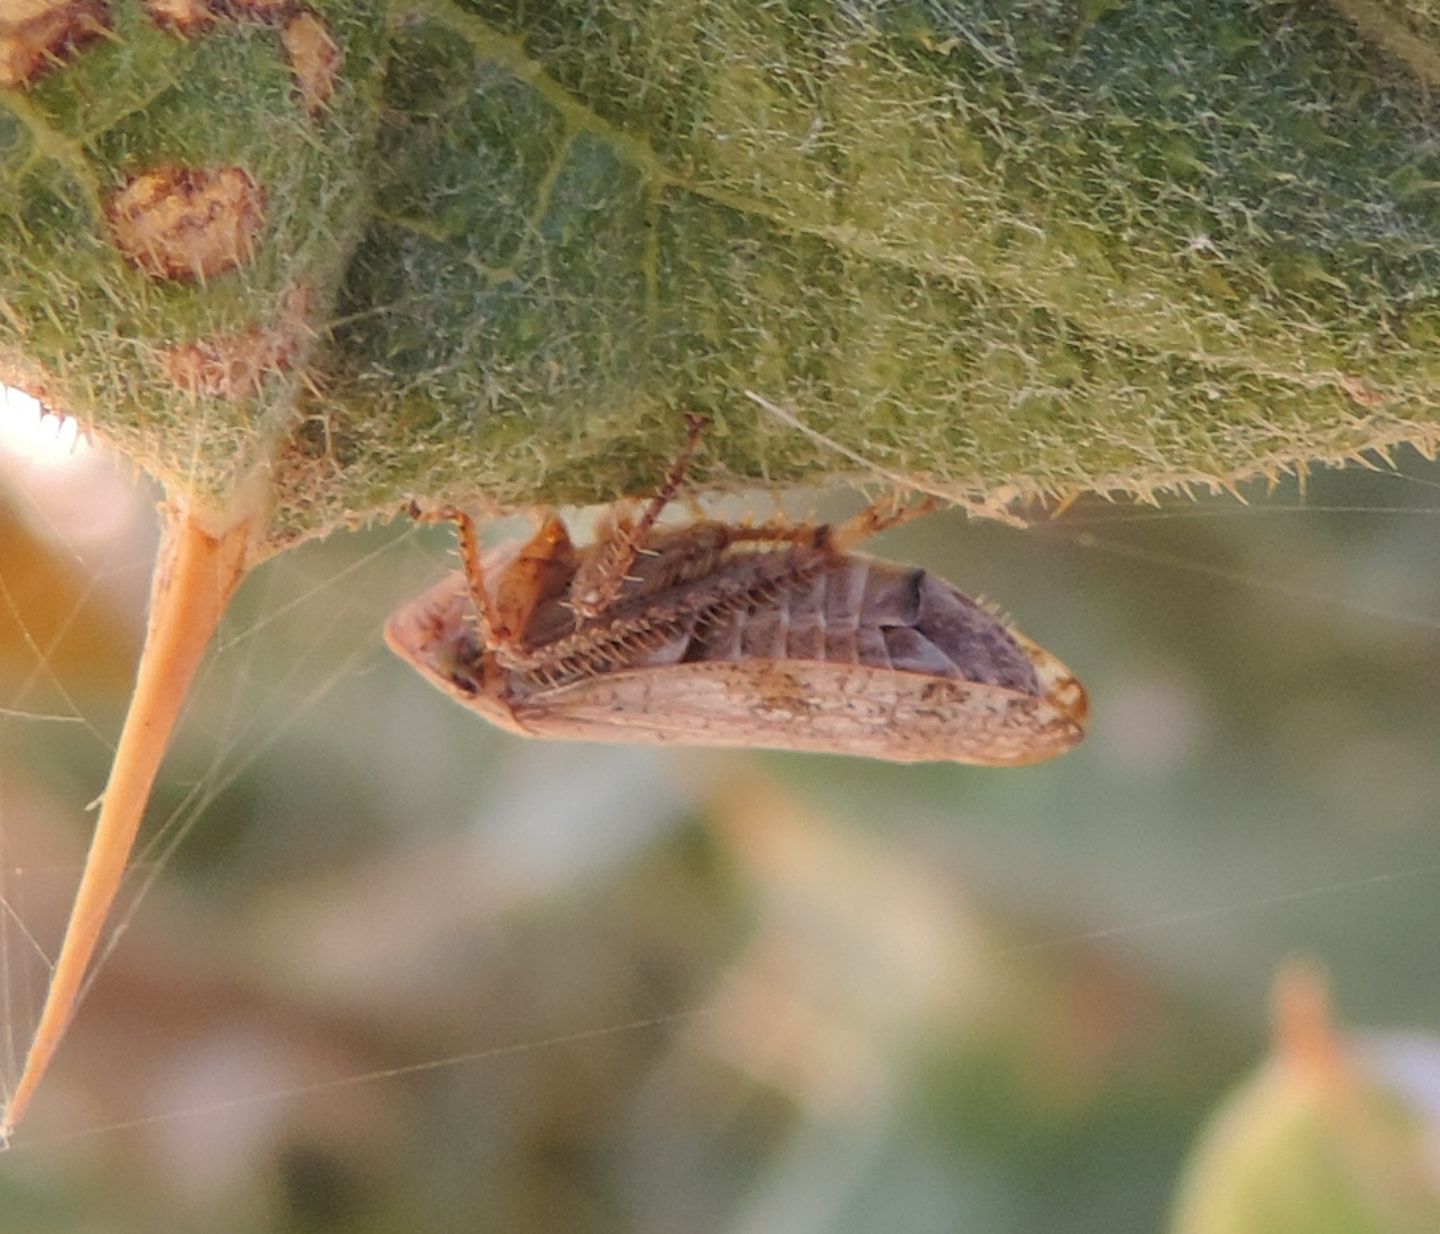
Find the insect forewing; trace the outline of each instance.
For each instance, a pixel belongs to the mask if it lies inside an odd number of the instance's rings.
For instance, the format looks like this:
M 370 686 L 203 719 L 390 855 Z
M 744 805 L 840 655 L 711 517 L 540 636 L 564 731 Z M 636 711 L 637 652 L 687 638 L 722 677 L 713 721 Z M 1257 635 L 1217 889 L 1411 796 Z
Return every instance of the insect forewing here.
M 868 757 L 904 763 L 941 760 L 1004 766 L 1038 762 L 1065 751 L 1084 733 L 1076 714 L 1053 700 L 986 685 L 897 671 L 812 661 L 680 664 L 662 669 L 625 670 L 573 683 L 527 701 L 515 711 L 519 725 L 539 736 L 644 743 L 787 749 Z

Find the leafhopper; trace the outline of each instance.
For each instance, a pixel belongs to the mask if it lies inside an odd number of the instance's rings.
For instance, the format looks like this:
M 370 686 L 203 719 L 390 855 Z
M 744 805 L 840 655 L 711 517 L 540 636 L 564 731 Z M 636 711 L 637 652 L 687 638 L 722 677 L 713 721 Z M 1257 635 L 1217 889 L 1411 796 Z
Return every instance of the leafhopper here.
M 840 524 L 742 524 L 702 519 L 674 528 L 656 522 L 681 485 L 704 422 L 690 416 L 690 439 L 660 490 L 641 512 L 625 502 L 610 509 L 595 543 L 577 549 L 558 515 L 544 512 L 531 539 L 481 555 L 473 520 L 457 510 L 442 514 L 458 523 L 464 567 L 394 614 L 385 631 L 390 647 L 447 694 L 511 733 L 553 739 L 780 749 L 862 756 L 898 762 L 947 761 L 998 766 L 1024 765 L 1056 756 L 1082 740 L 1087 712 L 1086 692 L 1064 665 L 983 606 L 924 569 L 871 559 L 852 550 L 867 537 L 931 508 L 879 504 Z

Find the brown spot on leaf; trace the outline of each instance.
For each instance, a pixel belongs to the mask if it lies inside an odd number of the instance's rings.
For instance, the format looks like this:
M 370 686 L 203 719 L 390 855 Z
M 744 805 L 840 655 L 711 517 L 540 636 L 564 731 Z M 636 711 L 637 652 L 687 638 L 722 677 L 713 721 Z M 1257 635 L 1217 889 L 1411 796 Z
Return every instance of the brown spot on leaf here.
M 327 104 L 332 94 L 340 62 L 340 52 L 325 22 L 313 12 L 304 11 L 291 18 L 283 27 L 281 37 L 295 76 L 301 99 L 307 111 L 314 114 Z
M 287 57 L 303 105 L 312 116 L 333 96 L 340 65 L 340 49 L 323 18 L 298 0 L 145 0 L 145 11 L 156 24 L 183 36 L 198 35 L 222 18 L 231 22 L 256 22 L 279 27 L 279 39 Z M 14 1 L 0 0 L 0 4 Z
M 189 168 L 166 165 L 152 169 L 131 179 L 111 200 L 106 211 L 118 246 L 138 268 L 158 278 L 208 280 L 249 260 L 264 217 L 264 193 L 241 167 Z
M 93 40 L 110 28 L 109 15 L 105 0 L 0 0 L 0 87 L 26 86 L 47 71 L 60 65 L 86 43 Z
M 200 33 L 214 24 L 214 17 L 209 4 L 204 0 L 146 0 L 146 9 L 152 21 L 158 26 L 186 35 Z
M 145 0 L 146 8 L 154 24 L 186 36 L 207 31 L 218 20 L 253 22 L 280 28 L 280 39 L 296 80 L 297 91 L 307 111 L 313 115 L 327 104 L 332 94 L 341 59 L 341 53 L 326 22 L 301 0 Z
M 205 395 L 239 401 L 257 394 L 267 376 L 280 375 L 294 368 L 309 329 L 308 321 L 313 299 L 309 287 L 298 285 L 291 287 L 281 319 L 266 325 L 256 325 L 236 334 L 219 336 L 167 350 L 165 358 L 166 370 L 173 381 L 191 395 Z

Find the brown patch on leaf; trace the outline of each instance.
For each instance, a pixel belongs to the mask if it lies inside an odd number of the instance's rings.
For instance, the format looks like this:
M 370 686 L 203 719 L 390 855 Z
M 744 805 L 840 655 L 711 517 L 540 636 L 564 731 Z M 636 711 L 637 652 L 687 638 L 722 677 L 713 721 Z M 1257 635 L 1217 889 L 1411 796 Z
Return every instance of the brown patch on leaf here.
M 166 371 L 175 384 L 193 396 L 204 395 L 238 401 L 257 395 L 266 377 L 282 375 L 294 368 L 309 330 L 308 321 L 313 299 L 309 286 L 298 285 L 291 287 L 281 319 L 265 326 L 255 325 L 234 335 L 219 336 L 167 350 L 165 361 Z
M 330 101 L 342 56 L 326 22 L 301 0 L 144 0 L 153 23 L 185 36 L 207 31 L 218 19 L 253 22 L 280 28 L 281 43 L 296 80 L 297 91 L 307 111 L 313 115 Z
M 313 115 L 327 104 L 332 94 L 341 59 L 339 48 L 331 37 L 327 24 L 314 12 L 304 11 L 287 21 L 281 32 L 282 43 L 290 60 L 301 99 L 307 111 Z
M 153 22 L 158 26 L 187 36 L 205 31 L 214 24 L 214 16 L 206 0 L 146 0 L 146 11 Z
M 235 166 L 192 168 L 163 165 L 132 178 L 107 206 L 108 220 L 119 248 L 141 270 L 158 278 L 207 280 L 250 260 L 264 217 L 264 192 L 243 169 Z
M 106 0 L 0 0 L 3 13 L 0 17 L 0 87 L 27 86 L 50 69 L 60 66 L 82 46 L 98 37 L 111 27 Z

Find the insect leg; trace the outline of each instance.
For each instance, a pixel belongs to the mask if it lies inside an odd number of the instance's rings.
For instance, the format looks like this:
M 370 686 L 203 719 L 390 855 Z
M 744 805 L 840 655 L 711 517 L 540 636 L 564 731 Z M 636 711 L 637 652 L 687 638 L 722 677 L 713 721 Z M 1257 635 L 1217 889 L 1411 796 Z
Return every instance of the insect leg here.
M 686 442 L 668 472 L 662 485 L 637 520 L 616 521 L 577 569 L 570 591 L 570 602 L 578 622 L 593 618 L 615 602 L 637 555 L 644 550 L 646 539 L 666 506 L 673 498 L 682 484 L 698 448 L 700 438 L 709 420 L 703 416 L 690 413 L 685 416 L 688 433 Z
M 926 497 L 916 503 L 907 505 L 905 495 L 899 490 L 895 490 L 887 497 L 871 504 L 858 514 L 834 527 L 831 536 L 831 545 L 840 553 L 848 552 L 861 542 L 876 534 L 899 526 L 935 511 L 942 504 L 936 497 Z
M 541 602 L 560 593 L 574 569 L 574 550 L 562 520 L 550 511 L 540 511 L 538 529 L 527 542 L 505 555 L 493 593 L 486 580 L 486 571 L 474 518 L 456 507 L 446 506 L 428 514 L 412 513 L 429 521 L 449 521 L 456 524 L 462 566 L 482 645 L 509 666 L 523 665 L 529 659 L 524 640 L 532 615 Z
M 488 647 L 497 647 L 504 641 L 502 634 L 503 624 L 496 606 L 486 585 L 475 521 L 470 515 L 454 507 L 448 507 L 436 513 L 435 517 L 453 521 L 456 525 L 461 558 L 471 600 L 483 644 Z
M 928 497 L 907 506 L 905 493 L 897 489 L 889 497 L 873 503 L 851 518 L 837 525 L 806 523 L 790 524 L 782 518 L 751 526 L 731 526 L 726 528 L 726 543 L 768 542 L 827 551 L 843 555 L 865 539 L 933 512 L 943 504 L 938 498 Z

